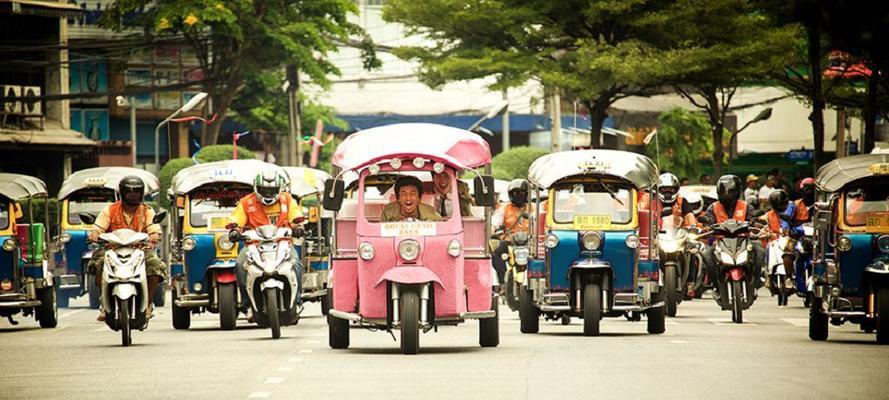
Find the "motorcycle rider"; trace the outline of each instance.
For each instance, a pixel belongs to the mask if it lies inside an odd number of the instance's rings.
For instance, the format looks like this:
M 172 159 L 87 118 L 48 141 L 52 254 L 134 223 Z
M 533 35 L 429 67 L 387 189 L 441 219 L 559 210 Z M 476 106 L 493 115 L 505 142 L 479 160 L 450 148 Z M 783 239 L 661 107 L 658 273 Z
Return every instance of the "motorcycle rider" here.
M 811 219 L 815 202 L 815 179 L 808 177 L 801 180 L 799 187 L 802 197 L 794 202 L 796 207 L 796 210 L 794 216 L 794 221 L 797 223 L 802 223 L 807 222 Z
M 783 264 L 786 277 L 792 280 L 794 275 L 795 239 L 803 235 L 802 227 L 796 223 L 795 216 L 798 211 L 796 204 L 790 202 L 789 196 L 782 188 L 771 193 L 769 197 L 770 210 L 766 213 L 765 217 L 768 223 L 768 229 L 770 234 L 767 255 L 769 269 Z M 790 243 L 785 243 L 786 247 L 781 247 L 780 236 L 787 236 L 791 238 Z
M 688 226 L 694 226 L 701 227 L 702 225 L 699 219 L 703 214 L 704 211 L 703 206 L 703 197 L 698 193 L 693 192 L 686 194 L 683 199 L 685 204 L 688 204 L 689 208 L 692 210 L 692 214 L 694 218 L 694 225 L 689 224 Z
M 742 188 L 742 183 L 740 177 L 733 175 L 723 175 L 718 179 L 716 188 L 718 200 L 709 206 L 706 213 L 702 218 L 706 224 L 720 224 L 727 221 L 731 218 L 736 220 L 751 223 L 754 217 L 754 206 L 740 199 Z M 760 241 L 750 239 L 753 250 L 754 269 L 753 276 L 759 278 L 765 261 L 765 252 Z M 708 272 L 715 279 L 722 279 L 722 275 L 718 273 L 717 263 L 714 252 L 715 242 L 703 252 L 702 257 L 707 266 Z M 754 285 L 757 289 L 763 283 L 758 279 L 754 279 Z M 718 285 L 714 285 L 714 295 L 718 295 Z
M 254 178 L 253 193 L 247 195 L 239 200 L 235 209 L 229 219 L 229 238 L 234 242 L 239 240 L 241 231 L 255 229 L 264 225 L 272 224 L 280 228 L 292 228 L 294 237 L 303 235 L 301 226 L 303 217 L 302 210 L 292 195 L 284 190 L 286 179 L 273 168 L 266 168 Z M 246 309 L 248 321 L 252 320 L 252 311 L 250 307 L 246 288 L 247 272 L 244 265 L 246 258 L 246 246 L 242 246 L 237 259 L 236 271 L 241 297 L 242 308 Z M 292 266 L 297 278 L 297 301 L 301 302 L 303 266 L 300 257 L 292 257 Z
M 156 214 L 151 206 L 143 202 L 145 190 L 145 183 L 137 176 L 126 176 L 119 182 L 118 189 L 120 200 L 105 206 L 96 218 L 92 229 L 89 233 L 89 241 L 98 242 L 101 234 L 121 229 L 127 229 L 148 234 L 149 248 L 145 253 L 148 294 L 153 293 L 164 280 L 166 275 L 166 268 L 155 250 L 161 238 L 161 225 L 152 222 Z M 90 274 L 94 274 L 97 288 L 101 288 L 102 282 L 102 271 L 106 247 L 95 251 L 88 267 Z M 150 301 L 145 315 L 149 318 L 153 317 L 153 305 Z M 105 321 L 105 311 L 100 309 L 97 321 Z
M 659 176 L 657 193 L 662 212 L 661 218 L 672 215 L 677 222 L 678 220 L 680 226 L 685 227 L 696 226 L 697 222 L 694 205 L 688 202 L 679 194 L 680 182 L 676 175 L 669 173 L 664 173 Z
M 506 263 L 500 256 L 508 251 L 509 240 L 513 234 L 520 232 L 524 232 L 528 233 L 530 229 L 530 221 L 526 218 L 522 218 L 522 214 L 526 213 L 526 208 L 528 201 L 528 182 L 522 179 L 515 179 L 509 183 L 507 190 L 509 199 L 509 203 L 504 204 L 495 211 L 492 216 L 492 227 L 495 232 L 502 231 L 499 235 L 495 234 L 500 241 L 493 253 L 492 262 L 500 280 L 500 282 L 504 282 L 504 276 L 506 268 Z

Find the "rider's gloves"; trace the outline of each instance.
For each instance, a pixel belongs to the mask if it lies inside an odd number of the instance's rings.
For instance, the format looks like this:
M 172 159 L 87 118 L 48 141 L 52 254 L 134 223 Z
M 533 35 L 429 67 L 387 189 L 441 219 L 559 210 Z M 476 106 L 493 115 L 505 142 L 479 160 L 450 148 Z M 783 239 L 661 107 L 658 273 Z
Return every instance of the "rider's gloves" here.
M 233 243 L 236 242 L 240 241 L 241 236 L 239 231 L 235 228 L 231 229 L 228 233 L 228 237 L 229 241 Z

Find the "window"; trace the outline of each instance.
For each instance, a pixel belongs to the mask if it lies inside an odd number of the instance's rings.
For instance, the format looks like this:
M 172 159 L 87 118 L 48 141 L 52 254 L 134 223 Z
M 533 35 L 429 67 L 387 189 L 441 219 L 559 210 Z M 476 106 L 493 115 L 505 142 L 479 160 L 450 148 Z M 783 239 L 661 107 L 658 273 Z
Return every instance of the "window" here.
M 228 218 L 236 207 L 239 200 L 248 194 L 252 192 L 252 189 L 242 189 L 215 188 L 192 192 L 189 196 L 189 222 L 192 227 L 207 227 L 210 220 L 214 221 L 210 228 L 217 229 L 223 229 L 227 222 Z
M 845 213 L 845 221 L 848 226 L 862 226 L 868 224 L 874 223 L 881 226 L 889 221 L 889 186 L 882 184 L 876 184 L 876 182 L 871 182 L 871 184 L 866 184 L 848 189 L 844 195 Z
M 10 204 L 6 202 L 2 202 L 0 205 L 0 230 L 4 230 L 8 228 L 10 223 L 9 212 Z
M 578 217 L 594 217 L 606 219 L 609 224 L 626 224 L 632 221 L 632 201 L 631 190 L 626 184 L 617 184 L 596 182 L 594 183 L 567 183 L 559 185 L 555 188 L 554 203 L 554 221 L 558 223 L 574 223 Z
M 68 210 L 67 219 L 69 224 L 74 225 L 78 225 L 82 224 L 78 214 L 85 213 L 97 216 L 107 205 L 115 201 L 115 195 L 113 190 L 109 189 L 85 189 L 78 192 L 68 198 Z

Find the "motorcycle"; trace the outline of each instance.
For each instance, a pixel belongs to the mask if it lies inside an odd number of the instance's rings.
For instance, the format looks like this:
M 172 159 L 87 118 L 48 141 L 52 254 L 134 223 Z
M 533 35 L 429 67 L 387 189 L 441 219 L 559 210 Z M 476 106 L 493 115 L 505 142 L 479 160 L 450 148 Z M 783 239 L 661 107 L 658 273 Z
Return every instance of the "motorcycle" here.
M 814 280 L 813 275 L 814 271 L 813 262 L 814 230 L 813 224 L 810 222 L 802 225 L 804 236 L 797 241 L 796 248 L 796 254 L 797 254 L 795 266 L 796 272 L 796 294 L 804 299 L 804 305 L 808 308 L 813 297 Z
M 517 232 L 510 237 L 507 252 L 501 255 L 502 260 L 506 262 L 506 266 L 504 288 L 504 296 L 508 307 L 513 311 L 519 310 L 519 295 L 523 289 L 525 273 L 527 269 L 530 252 L 528 245 L 528 234 L 525 232 Z
M 736 323 L 743 323 L 743 310 L 748 309 L 756 299 L 756 292 L 753 273 L 754 265 L 753 240 L 757 240 L 761 237 L 762 231 L 756 228 L 751 228 L 747 222 L 740 222 L 732 219 L 722 223 L 711 226 L 710 231 L 694 238 L 699 239 L 711 235 L 717 238 L 714 244 L 714 257 L 720 272 L 724 274 L 724 278 L 713 277 L 715 290 L 714 299 L 723 310 L 732 310 L 732 321 Z
M 665 312 L 668 317 L 676 317 L 677 308 L 683 299 L 686 288 L 685 283 L 688 277 L 688 258 L 686 252 L 686 242 L 688 238 L 687 230 L 681 228 L 672 216 L 662 217 L 662 228 L 658 238 L 660 266 L 664 276 L 663 281 L 666 294 Z
M 292 231 L 288 228 L 280 228 L 273 225 L 264 225 L 239 235 L 236 230 L 230 233 L 231 240 L 244 240 L 247 247 L 247 254 L 244 267 L 247 273 L 246 288 L 256 323 L 260 326 L 270 328 L 274 339 L 280 338 L 280 326 L 285 325 L 295 325 L 299 321 L 298 290 L 299 282 L 291 260 L 296 256 L 292 244 Z
M 127 229 L 120 229 L 102 234 L 98 237 L 105 243 L 104 264 L 101 271 L 102 280 L 100 289 L 102 306 L 106 313 L 105 324 L 113 330 L 121 332 L 121 345 L 126 347 L 132 344 L 132 330 L 142 331 L 147 328 L 148 322 L 146 311 L 152 298 L 148 293 L 147 274 L 145 260 L 145 251 L 155 251 L 147 248 L 148 234 Z M 94 223 L 95 217 L 87 214 L 80 214 L 81 220 L 90 225 Z M 154 216 L 153 223 L 160 223 L 166 216 L 166 211 L 161 211 Z
M 777 296 L 778 306 L 786 306 L 790 295 L 795 291 L 795 283 L 792 277 L 792 271 L 788 271 L 783 259 L 789 256 L 796 258 L 795 252 L 796 242 L 792 237 L 785 235 L 781 235 L 769 243 L 769 252 L 777 252 L 781 257 L 769 256 L 768 275 L 769 289 L 772 296 Z
M 688 268 L 687 293 L 685 297 L 686 300 L 699 299 L 702 297 L 705 287 L 709 282 L 706 273 L 706 269 L 701 255 L 707 246 L 702 242 L 693 240 L 686 240 L 686 252 L 688 255 Z

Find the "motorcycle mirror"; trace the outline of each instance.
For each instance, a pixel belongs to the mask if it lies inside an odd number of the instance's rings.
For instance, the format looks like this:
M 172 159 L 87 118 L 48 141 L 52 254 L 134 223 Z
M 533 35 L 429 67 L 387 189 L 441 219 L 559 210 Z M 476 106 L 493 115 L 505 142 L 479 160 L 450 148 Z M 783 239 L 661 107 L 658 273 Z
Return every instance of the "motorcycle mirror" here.
M 494 194 L 494 180 L 492 176 L 484 175 L 486 176 L 478 176 L 473 180 L 474 186 L 474 199 L 477 206 L 487 207 L 494 206 L 496 201 Z
M 153 219 L 153 224 L 157 224 L 163 221 L 167 216 L 167 212 L 166 210 L 162 210 L 155 215 Z
M 340 211 L 344 197 L 344 181 L 339 179 L 330 179 L 324 182 L 324 188 L 322 205 L 326 210 L 335 211 Z
M 86 213 L 79 213 L 78 216 L 81 222 L 85 223 L 83 224 L 91 225 L 95 223 L 96 216 L 92 214 Z

